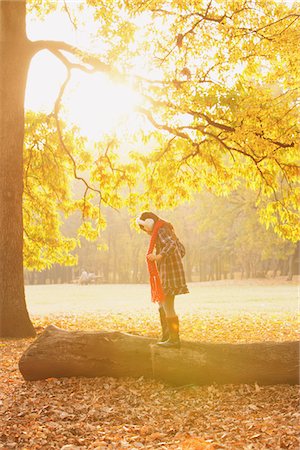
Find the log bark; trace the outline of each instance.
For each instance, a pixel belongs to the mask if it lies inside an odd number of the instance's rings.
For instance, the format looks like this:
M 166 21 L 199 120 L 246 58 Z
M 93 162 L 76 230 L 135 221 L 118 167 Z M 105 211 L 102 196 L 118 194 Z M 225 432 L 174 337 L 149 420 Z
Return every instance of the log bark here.
M 109 376 L 114 377 L 138 377 L 143 376 L 152 378 L 151 350 L 150 344 L 154 343 L 155 339 L 111 331 L 96 332 L 80 331 L 69 332 L 50 325 L 45 330 L 30 346 L 22 356 L 19 362 L 20 371 L 26 380 L 38 380 L 53 377 L 70 377 L 74 376 L 91 377 Z
M 156 340 L 151 338 L 112 331 L 94 332 L 79 331 L 69 332 L 50 325 L 31 345 L 24 353 L 19 362 L 19 368 L 25 380 L 38 380 L 53 377 L 69 377 L 73 376 L 94 377 L 106 376 L 117 377 L 141 377 L 158 379 L 173 385 L 196 384 L 194 385 L 257 383 L 261 385 L 274 384 L 299 384 L 299 342 L 271 342 L 244 344 L 222 344 L 183 342 L 180 349 L 165 349 L 155 344 Z
M 164 350 L 157 345 L 152 347 L 153 376 L 169 383 L 178 385 L 189 384 L 203 385 L 210 384 L 250 384 L 257 383 L 261 385 L 288 384 L 299 384 L 299 342 L 264 342 L 263 343 L 235 344 L 184 343 L 180 351 Z

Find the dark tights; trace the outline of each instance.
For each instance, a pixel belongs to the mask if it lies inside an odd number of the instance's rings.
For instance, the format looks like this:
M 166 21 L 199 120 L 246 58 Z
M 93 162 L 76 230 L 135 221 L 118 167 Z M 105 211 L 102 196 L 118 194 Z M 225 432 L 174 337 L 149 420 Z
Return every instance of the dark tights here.
M 174 302 L 175 296 L 173 295 L 168 295 L 165 297 L 165 301 L 160 305 L 161 308 L 162 306 L 165 312 L 166 316 L 167 317 L 172 317 L 176 316 L 176 313 L 174 307 Z

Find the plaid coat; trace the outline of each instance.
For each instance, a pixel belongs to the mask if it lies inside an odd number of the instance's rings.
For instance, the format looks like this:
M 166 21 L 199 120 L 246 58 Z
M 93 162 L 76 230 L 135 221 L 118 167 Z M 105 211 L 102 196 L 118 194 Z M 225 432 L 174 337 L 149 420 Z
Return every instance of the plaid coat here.
M 158 262 L 158 269 L 163 289 L 165 295 L 175 295 L 184 294 L 189 292 L 186 283 L 184 270 L 182 262 L 182 258 L 185 253 L 184 247 L 177 238 L 175 234 L 170 231 L 167 227 L 161 227 L 158 231 L 156 246 L 156 254 L 160 254 L 164 257 Z

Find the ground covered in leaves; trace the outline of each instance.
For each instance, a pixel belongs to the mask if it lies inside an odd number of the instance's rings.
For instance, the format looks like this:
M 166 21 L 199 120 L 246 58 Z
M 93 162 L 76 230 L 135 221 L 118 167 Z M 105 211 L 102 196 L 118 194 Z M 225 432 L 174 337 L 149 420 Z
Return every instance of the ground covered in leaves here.
M 30 345 L 31 339 L 15 340 L 2 339 L 0 343 L 1 356 L 0 381 L 0 449 L 62 449 L 66 450 L 87 449 L 181 449 L 185 450 L 250 449 L 300 449 L 299 431 L 299 395 L 298 386 L 279 385 L 275 386 L 241 385 L 172 387 L 156 381 L 129 378 L 115 379 L 106 377 L 90 379 L 85 378 L 51 379 L 35 382 L 24 382 L 18 370 L 18 361 L 22 353 Z M 200 317 L 190 314 L 181 319 L 181 333 L 183 339 L 212 342 L 232 342 L 284 341 L 297 339 L 297 316 L 289 314 L 277 316 L 249 315 L 226 317 L 209 315 Z M 159 325 L 156 317 L 147 314 L 140 316 L 109 315 L 100 317 L 92 315 L 33 318 L 38 334 L 50 323 L 65 329 L 119 330 L 151 336 L 158 336 Z

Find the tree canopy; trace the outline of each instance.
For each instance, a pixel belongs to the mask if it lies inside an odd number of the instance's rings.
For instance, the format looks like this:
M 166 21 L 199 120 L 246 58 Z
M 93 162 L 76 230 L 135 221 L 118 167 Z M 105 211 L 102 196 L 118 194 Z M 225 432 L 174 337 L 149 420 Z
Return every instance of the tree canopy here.
M 256 204 L 261 222 L 274 229 L 279 236 L 295 242 L 299 239 L 298 205 L 299 201 L 298 129 L 299 105 L 298 101 L 299 57 L 297 46 L 299 39 L 299 17 L 297 5 L 292 6 L 282 2 L 258 0 L 181 2 L 177 1 L 125 2 L 103 2 L 89 1 L 78 5 L 70 2 L 28 3 L 29 12 L 48 13 L 60 7 L 77 29 L 86 29 L 85 20 L 94 20 L 94 35 L 99 41 L 99 50 L 78 49 L 66 43 L 49 41 L 36 41 L 35 50 L 47 49 L 60 59 L 67 68 L 67 79 L 61 90 L 56 109 L 57 117 L 65 88 L 73 70 L 81 69 L 87 72 L 104 71 L 117 80 L 131 84 L 141 96 L 136 115 L 145 117 L 134 136 L 117 129 L 113 136 L 106 136 L 99 146 L 100 154 L 92 171 L 92 177 L 98 188 L 91 189 L 87 184 L 85 199 L 76 203 L 83 208 L 85 217 L 96 218 L 95 208 L 88 200 L 98 189 L 106 193 L 100 198 L 114 207 L 127 206 L 133 211 L 139 207 L 174 207 L 182 201 L 191 199 L 194 193 L 205 188 L 223 197 L 246 186 L 257 194 Z M 131 148 L 132 163 L 119 166 L 118 155 L 124 146 Z M 75 141 L 69 144 L 72 165 L 78 147 Z M 127 196 L 119 196 L 114 192 L 120 186 L 128 185 Z M 86 235 L 94 233 L 86 220 L 82 228 Z M 143 192 L 134 189 L 134 185 L 143 182 Z M 145 146 L 152 151 L 145 155 L 140 149 Z M 61 133 L 60 138 L 62 147 L 64 138 Z M 87 169 L 91 162 L 87 155 Z

